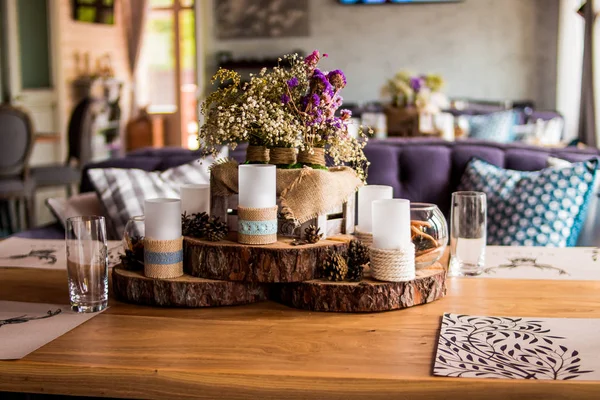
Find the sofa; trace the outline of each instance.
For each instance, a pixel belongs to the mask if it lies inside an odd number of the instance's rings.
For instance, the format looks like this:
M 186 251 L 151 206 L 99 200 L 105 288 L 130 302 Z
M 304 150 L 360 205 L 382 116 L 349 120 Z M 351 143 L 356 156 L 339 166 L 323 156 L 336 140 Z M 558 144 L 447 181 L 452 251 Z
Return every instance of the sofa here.
M 368 184 L 377 184 L 393 186 L 395 197 L 406 198 L 415 202 L 425 202 L 437 204 L 444 213 L 448 215 L 451 193 L 456 190 L 462 174 L 469 160 L 475 156 L 503 168 L 527 171 L 545 169 L 549 155 L 574 162 L 598 157 L 600 153 L 598 149 L 587 149 L 569 148 L 553 149 L 516 144 L 500 144 L 491 142 L 470 140 L 449 142 L 433 138 L 390 138 L 381 140 L 371 140 L 364 151 L 371 164 L 369 169 Z M 198 159 L 200 153 L 178 148 L 163 148 L 161 149 L 143 149 L 132 152 L 125 157 L 103 161 L 85 166 L 80 187 L 81 192 L 93 191 L 93 187 L 87 177 L 86 171 L 91 168 L 138 168 L 146 170 L 163 170 Z M 585 246 L 600 246 L 600 212 L 597 197 L 595 195 L 588 212 L 586 222 L 579 238 L 578 245 Z M 21 237 L 38 238 L 64 238 L 64 233 L 60 225 L 55 224 L 17 234 Z M 240 162 L 244 161 L 245 147 L 241 146 L 229 152 L 230 157 Z

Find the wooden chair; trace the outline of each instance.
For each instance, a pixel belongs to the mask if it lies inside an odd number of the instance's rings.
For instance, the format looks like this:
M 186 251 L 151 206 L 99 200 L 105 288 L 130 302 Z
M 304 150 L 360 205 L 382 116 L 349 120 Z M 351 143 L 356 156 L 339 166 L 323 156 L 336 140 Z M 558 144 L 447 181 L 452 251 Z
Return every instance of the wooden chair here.
M 0 104 L 0 197 L 2 204 L 3 221 L 9 225 L 7 229 L 10 233 L 22 228 L 21 223 L 21 205 L 26 213 L 24 217 L 26 228 L 32 228 L 35 223 L 35 206 L 34 202 L 35 180 L 31 178 L 28 165 L 34 142 L 34 135 L 32 122 L 27 113 L 9 104 Z

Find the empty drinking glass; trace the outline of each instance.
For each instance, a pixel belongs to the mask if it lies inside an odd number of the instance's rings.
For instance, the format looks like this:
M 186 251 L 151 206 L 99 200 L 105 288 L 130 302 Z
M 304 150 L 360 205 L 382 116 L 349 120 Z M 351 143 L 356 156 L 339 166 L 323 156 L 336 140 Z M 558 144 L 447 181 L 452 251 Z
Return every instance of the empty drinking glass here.
M 80 312 L 96 312 L 106 308 L 108 301 L 108 258 L 105 220 L 102 216 L 80 216 L 67 219 L 66 226 L 66 243 L 68 284 L 72 311 Z
M 450 255 L 449 276 L 471 276 L 480 274 L 483 269 L 485 260 L 487 207 L 485 193 L 470 191 L 456 192 L 452 194 L 450 230 Z

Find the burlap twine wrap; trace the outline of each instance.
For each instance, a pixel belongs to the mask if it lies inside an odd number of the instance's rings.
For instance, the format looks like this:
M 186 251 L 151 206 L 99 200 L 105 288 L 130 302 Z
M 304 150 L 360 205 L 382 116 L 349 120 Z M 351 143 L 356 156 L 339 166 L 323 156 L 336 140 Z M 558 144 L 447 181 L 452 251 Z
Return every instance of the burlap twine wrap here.
M 362 181 L 358 178 L 354 170 L 348 167 L 334 167 L 327 170 L 321 170 L 306 167 L 299 169 L 277 169 L 277 188 L 278 204 L 280 205 L 279 214 L 286 220 L 293 221 L 298 225 L 336 209 L 344 202 L 362 185 Z M 227 197 L 238 193 L 238 165 L 234 160 L 214 166 L 211 171 L 211 191 L 214 196 Z
M 325 150 L 322 148 L 313 148 L 312 151 L 304 150 L 300 151 L 297 158 L 298 162 L 304 164 L 325 166 Z
M 157 240 L 146 238 L 144 240 L 144 274 L 146 277 L 163 279 L 177 278 L 183 275 L 183 237 L 172 240 Z
M 415 280 L 415 247 L 412 242 L 399 250 L 394 250 L 370 248 L 370 268 L 372 277 L 381 281 L 400 282 Z
M 246 161 L 250 162 L 269 163 L 269 149 L 264 146 L 260 146 L 248 145 L 246 152 Z
M 238 242 L 243 244 L 258 245 L 270 244 L 277 242 L 277 205 L 269 208 L 250 208 L 238 207 Z
M 269 162 L 270 164 L 279 165 L 290 165 L 296 163 L 296 148 L 272 147 L 270 149 L 269 158 L 270 156 Z
M 354 234 L 357 239 L 362 242 L 366 245 L 370 247 L 372 246 L 373 242 L 373 237 L 372 233 L 368 232 L 363 232 L 358 229 L 358 225 L 357 227 L 356 225 Z

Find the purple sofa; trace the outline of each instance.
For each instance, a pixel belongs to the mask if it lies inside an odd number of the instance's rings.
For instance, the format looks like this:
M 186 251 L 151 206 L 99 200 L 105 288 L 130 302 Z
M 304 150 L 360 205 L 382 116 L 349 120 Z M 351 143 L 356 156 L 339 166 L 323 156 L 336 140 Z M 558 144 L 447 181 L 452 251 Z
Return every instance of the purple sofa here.
M 549 155 L 571 161 L 581 161 L 600 156 L 598 149 L 579 149 L 575 148 L 549 149 L 518 144 L 501 144 L 489 142 L 468 140 L 453 142 L 447 142 L 440 139 L 414 138 L 395 138 L 382 140 L 371 140 L 365 149 L 365 153 L 371 164 L 367 183 L 389 185 L 393 187 L 395 196 L 415 201 L 433 203 L 437 204 L 444 213 L 448 213 L 451 194 L 456 188 L 468 161 L 475 156 L 504 168 L 527 171 L 544 169 Z M 144 149 L 130 153 L 125 157 L 88 165 L 83 171 L 83 177 L 80 187 L 81 192 L 93 191 L 93 187 L 87 178 L 86 169 L 103 167 L 136 168 L 147 170 L 164 170 L 199 158 L 199 153 L 179 148 L 165 148 L 161 149 Z M 597 245 L 600 238 L 600 213 L 596 200 L 590 206 L 587 220 L 579 239 L 578 245 Z M 25 237 L 63 237 L 62 227 L 55 225 L 18 234 Z M 241 146 L 230 152 L 230 157 L 240 162 L 244 161 L 245 147 Z

